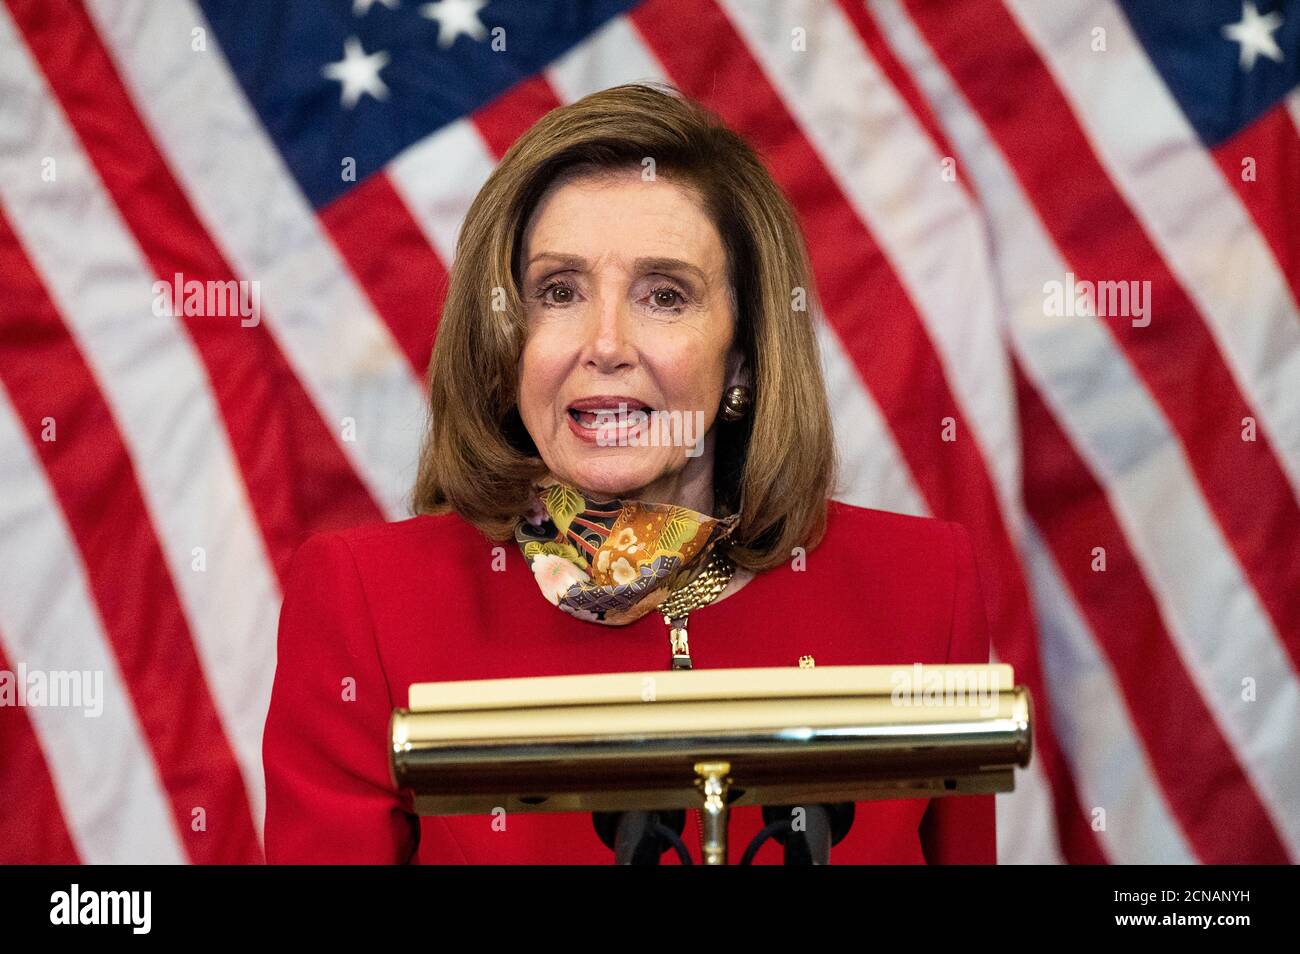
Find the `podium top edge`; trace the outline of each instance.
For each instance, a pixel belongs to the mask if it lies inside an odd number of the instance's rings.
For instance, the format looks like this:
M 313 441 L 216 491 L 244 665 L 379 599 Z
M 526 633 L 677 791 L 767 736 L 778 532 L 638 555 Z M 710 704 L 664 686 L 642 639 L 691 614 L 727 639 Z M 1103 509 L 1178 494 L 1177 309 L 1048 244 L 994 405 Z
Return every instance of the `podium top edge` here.
M 663 670 L 412 683 L 408 693 L 408 707 L 415 711 L 485 709 L 586 704 L 776 698 L 792 696 L 889 696 L 896 692 L 922 693 L 928 689 L 1001 692 L 1015 689 L 1013 668 L 1007 664 L 909 664 L 811 667 L 764 667 L 675 671 Z

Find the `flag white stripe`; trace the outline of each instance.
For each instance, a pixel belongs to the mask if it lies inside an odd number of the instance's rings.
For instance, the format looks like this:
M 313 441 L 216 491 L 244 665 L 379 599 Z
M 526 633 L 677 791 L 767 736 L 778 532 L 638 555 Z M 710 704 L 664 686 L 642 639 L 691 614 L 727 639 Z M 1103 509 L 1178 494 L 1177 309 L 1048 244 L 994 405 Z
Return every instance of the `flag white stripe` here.
M 29 705 L 25 710 L 43 750 L 59 806 L 6 806 L 4 811 L 61 811 L 80 858 L 88 864 L 177 864 L 187 860 L 172 811 L 126 686 L 102 628 L 81 560 L 57 502 L 4 389 L 0 388 L 0 519 L 0 634 L 6 658 L 16 674 L 21 662 L 29 673 L 98 673 L 102 679 L 102 714 L 92 717 L 82 709 Z
M 1297 135 L 1300 135 L 1300 86 L 1289 94 L 1285 99 L 1285 106 L 1294 125 L 1296 127 Z
M 923 89 L 978 188 L 1000 254 L 995 258 L 1015 352 L 1074 447 L 1103 485 L 1111 507 L 1156 598 L 1184 665 L 1294 853 L 1300 842 L 1300 769 L 1293 758 L 1300 715 L 1296 682 L 1277 635 L 1222 534 L 1168 424 L 1109 333 L 1094 319 L 1046 316 L 1042 290 L 1044 281 L 1065 275 L 1065 262 L 988 134 L 894 0 L 876 0 L 871 5 L 896 51 Z M 1241 679 L 1250 676 L 1259 683 L 1259 701 L 1242 700 Z
M 891 268 L 915 305 L 954 393 L 964 411 L 999 500 L 1003 522 L 1014 540 L 1023 517 L 1018 502 L 1020 452 L 1010 371 L 999 332 L 995 295 L 980 225 L 958 184 L 942 179 L 942 160 L 907 106 L 878 68 L 838 6 L 802 0 L 791 2 L 721 0 L 725 9 L 851 206 L 876 239 Z M 794 27 L 805 28 L 814 47 L 806 52 L 795 49 L 791 39 Z
M 839 338 L 823 319 L 816 323 L 822 366 L 832 413 L 839 467 L 835 498 L 854 505 L 928 517 L 929 511 L 875 399 L 863 385 Z
M 1087 131 L 1102 165 L 1203 317 L 1239 387 L 1266 432 L 1294 492 L 1300 497 L 1300 316 L 1284 276 L 1241 201 L 1226 182 L 1148 58 L 1122 11 L 1110 0 L 1062 0 L 1049 4 L 1010 0 L 1007 4 Z M 1106 30 L 1106 52 L 1097 54 L 1084 41 L 1096 27 Z
M 190 627 L 217 708 L 241 768 L 256 822 L 260 825 L 262 802 L 261 734 L 273 673 L 279 591 L 201 360 L 176 319 L 151 313 L 155 278 L 63 116 L 7 12 L 0 12 L 0 96 L 8 117 L 0 126 L 0 199 L 9 211 L 13 226 L 91 368 L 116 419 Z M 39 173 L 44 156 L 56 159 L 57 181 L 45 183 Z M 205 550 L 206 572 L 191 570 L 194 548 Z
M 425 411 L 423 390 L 387 326 L 370 305 L 283 162 L 218 49 L 196 54 L 190 47 L 190 30 L 200 27 L 214 35 L 196 4 L 188 0 L 159 4 L 141 0 L 90 0 L 87 6 L 114 58 L 136 105 L 210 235 L 242 278 L 260 281 L 265 324 L 365 484 L 390 518 L 407 517 Z M 220 130 L 220 148 L 213 148 L 211 133 Z
M 461 224 L 474 198 L 494 167 L 494 160 L 485 142 L 472 121 L 461 119 L 410 146 L 395 158 L 386 170 L 390 181 L 444 265 L 449 269 L 453 262 Z
M 621 84 L 638 82 L 665 83 L 671 82 L 657 58 L 646 46 L 635 28 L 625 15 L 613 18 L 553 63 L 545 72 L 547 79 L 563 101 L 572 102 L 586 95 Z
M 1017 771 L 1015 777 L 1015 791 L 995 796 L 998 864 L 1023 865 L 1067 864 L 1067 860 L 1061 850 L 1055 822 L 1055 811 L 1051 784 L 1043 768 L 1041 759 L 1034 758 L 1027 768 Z M 989 659 L 992 664 L 1001 662 L 994 651 Z

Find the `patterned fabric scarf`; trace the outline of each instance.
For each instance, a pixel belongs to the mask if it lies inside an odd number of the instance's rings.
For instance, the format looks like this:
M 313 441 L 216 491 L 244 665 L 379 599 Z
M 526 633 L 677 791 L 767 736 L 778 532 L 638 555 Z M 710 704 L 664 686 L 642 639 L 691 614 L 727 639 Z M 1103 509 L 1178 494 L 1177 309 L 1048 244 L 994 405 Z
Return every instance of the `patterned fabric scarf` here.
M 738 514 L 719 519 L 679 506 L 633 500 L 593 501 L 573 487 L 548 477 L 537 485 L 533 510 L 518 521 L 514 534 L 543 594 L 553 604 L 578 618 L 615 625 L 628 624 L 654 610 L 670 594 L 664 583 L 678 567 L 693 569 L 703 565 L 713 547 L 732 533 L 740 518 Z

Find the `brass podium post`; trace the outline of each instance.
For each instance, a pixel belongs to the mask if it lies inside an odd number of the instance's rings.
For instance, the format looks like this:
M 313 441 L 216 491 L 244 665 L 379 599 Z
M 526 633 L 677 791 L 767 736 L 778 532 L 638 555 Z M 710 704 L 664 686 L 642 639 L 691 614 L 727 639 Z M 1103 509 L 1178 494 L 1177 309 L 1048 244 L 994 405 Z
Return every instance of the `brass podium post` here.
M 696 784 L 704 797 L 704 804 L 701 813 L 701 856 L 705 865 L 725 865 L 727 861 L 727 835 L 729 816 L 727 801 L 730 765 L 727 761 L 697 762 L 694 767 L 697 774 Z

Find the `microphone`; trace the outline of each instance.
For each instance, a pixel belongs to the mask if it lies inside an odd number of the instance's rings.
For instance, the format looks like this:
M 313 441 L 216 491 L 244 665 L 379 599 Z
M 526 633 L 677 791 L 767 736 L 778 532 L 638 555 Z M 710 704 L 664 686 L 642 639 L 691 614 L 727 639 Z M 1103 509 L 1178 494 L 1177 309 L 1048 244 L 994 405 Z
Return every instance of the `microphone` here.
M 593 812 L 593 825 L 602 842 L 614 852 L 616 865 L 658 865 L 662 854 L 671 848 L 676 851 L 682 865 L 694 864 L 680 836 L 685 827 L 686 814 L 684 809 L 657 811 Z
M 762 813 L 765 825 L 746 850 L 740 864 L 750 864 L 761 845 L 769 838 L 775 838 L 784 848 L 784 865 L 828 865 L 830 861 L 830 849 L 844 838 L 852 827 L 855 811 L 854 802 L 819 804 L 799 806 L 763 806 Z M 803 809 L 802 830 L 795 831 L 796 809 Z

